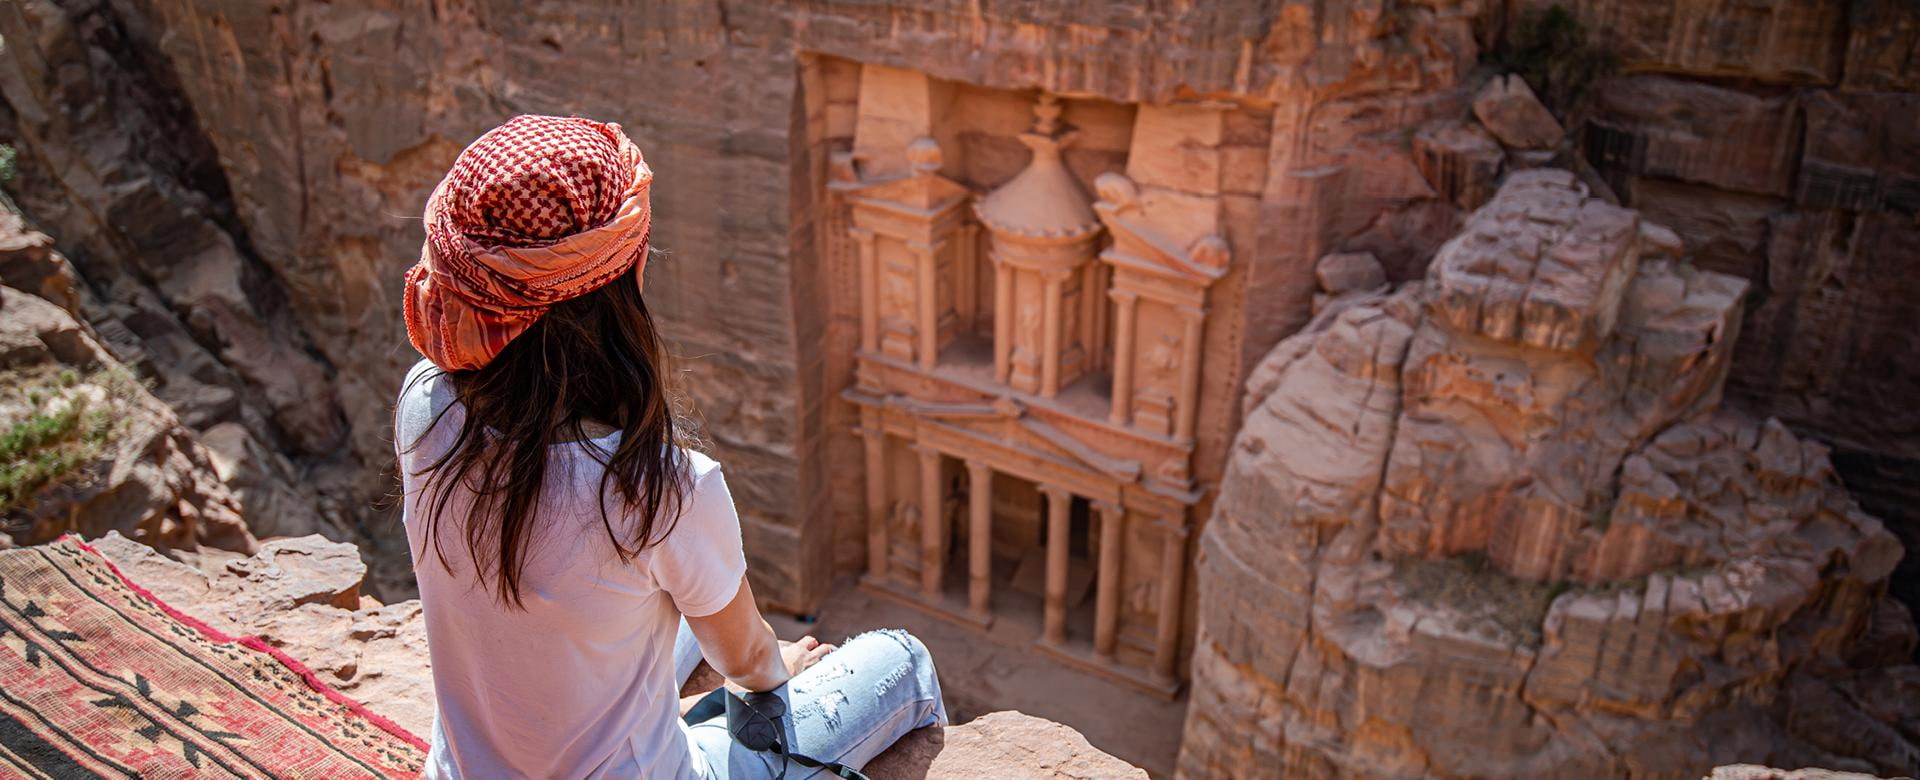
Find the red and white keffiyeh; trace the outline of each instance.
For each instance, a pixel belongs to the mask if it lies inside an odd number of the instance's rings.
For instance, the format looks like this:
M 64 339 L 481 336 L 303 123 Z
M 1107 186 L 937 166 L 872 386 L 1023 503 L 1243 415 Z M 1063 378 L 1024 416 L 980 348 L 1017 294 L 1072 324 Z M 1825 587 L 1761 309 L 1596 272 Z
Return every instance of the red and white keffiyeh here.
M 616 125 L 580 118 L 522 115 L 486 133 L 465 149 L 432 194 L 425 209 L 426 236 L 420 261 L 405 274 L 404 314 L 411 343 L 437 366 L 450 371 L 482 368 L 556 302 L 591 292 L 646 261 L 650 224 L 649 191 L 653 176 L 640 151 Z

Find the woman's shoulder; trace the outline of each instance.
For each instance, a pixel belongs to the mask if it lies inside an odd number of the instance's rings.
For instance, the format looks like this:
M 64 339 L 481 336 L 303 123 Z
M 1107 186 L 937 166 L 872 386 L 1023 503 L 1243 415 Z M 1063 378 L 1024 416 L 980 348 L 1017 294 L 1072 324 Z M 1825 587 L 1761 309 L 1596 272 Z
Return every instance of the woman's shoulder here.
M 697 450 L 687 447 L 680 447 L 682 461 L 686 466 L 690 484 L 697 486 L 703 482 L 711 475 L 715 475 L 721 473 L 721 464 L 710 456 Z
M 404 409 L 410 405 L 420 403 L 428 399 L 437 385 L 444 379 L 444 373 L 427 359 L 422 358 L 410 367 L 406 373 L 400 386 L 396 402 L 397 408 Z
M 394 417 L 395 439 L 402 451 L 423 436 L 446 411 L 448 407 L 456 402 L 444 372 L 424 358 L 411 367 L 402 382 L 396 402 Z

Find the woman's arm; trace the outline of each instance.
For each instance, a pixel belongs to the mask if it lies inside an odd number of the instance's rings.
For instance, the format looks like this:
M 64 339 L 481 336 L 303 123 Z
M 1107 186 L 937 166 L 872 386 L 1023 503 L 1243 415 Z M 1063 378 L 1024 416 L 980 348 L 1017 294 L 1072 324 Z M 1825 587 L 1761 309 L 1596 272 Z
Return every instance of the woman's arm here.
M 715 613 L 702 617 L 687 617 L 688 622 L 708 663 L 729 681 L 751 691 L 767 691 L 778 687 L 831 651 L 834 646 L 819 643 L 810 636 L 783 647 L 758 609 L 747 580 L 743 575 L 738 591 L 728 604 Z

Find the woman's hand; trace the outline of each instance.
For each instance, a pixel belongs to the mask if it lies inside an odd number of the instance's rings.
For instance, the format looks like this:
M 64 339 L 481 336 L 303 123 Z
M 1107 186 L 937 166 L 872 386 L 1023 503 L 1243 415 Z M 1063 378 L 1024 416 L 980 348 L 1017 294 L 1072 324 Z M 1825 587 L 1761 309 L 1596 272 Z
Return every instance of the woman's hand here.
M 829 653 L 836 649 L 835 645 L 822 643 L 812 636 L 805 636 L 795 642 L 781 642 L 781 652 L 782 660 L 790 676 L 797 676 L 802 672 L 816 664 Z

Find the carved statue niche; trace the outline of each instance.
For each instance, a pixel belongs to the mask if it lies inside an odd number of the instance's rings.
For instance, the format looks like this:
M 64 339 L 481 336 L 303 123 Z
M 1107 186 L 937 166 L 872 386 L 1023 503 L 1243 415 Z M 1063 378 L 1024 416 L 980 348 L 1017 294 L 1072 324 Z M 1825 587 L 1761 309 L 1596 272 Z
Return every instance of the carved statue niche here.
M 1042 94 L 1034 109 L 1034 128 L 1018 137 L 1033 153 L 1028 167 L 976 204 L 975 213 L 990 235 L 990 259 L 995 270 L 994 349 L 996 379 L 1024 392 L 1050 396 L 1088 370 L 1102 341 L 1094 306 L 1083 304 L 1083 296 L 1097 294 L 1100 269 L 1093 261 L 1100 224 L 1090 206 L 1090 199 L 1062 161 L 1060 150 L 1074 141 L 1078 132 L 1057 121 L 1062 109 L 1056 96 Z
M 1161 206 L 1146 201 L 1133 181 L 1120 173 L 1106 173 L 1094 182 L 1101 199 L 1093 207 L 1112 235 L 1114 244 L 1099 256 L 1113 271 L 1110 296 L 1115 305 L 1115 345 L 1111 421 L 1184 443 L 1193 441 L 1208 288 L 1226 272 L 1229 247 L 1219 234 L 1205 234 L 1182 247 L 1164 226 L 1182 219 L 1174 202 Z
M 867 183 L 850 197 L 852 234 L 859 246 L 861 277 L 861 348 L 864 353 L 883 355 L 931 369 L 941 348 L 954 337 L 965 302 L 956 292 L 958 274 L 973 268 L 974 227 L 966 218 L 967 187 L 938 174 L 943 154 L 934 139 L 922 137 L 909 144 L 905 153 L 911 169 L 906 176 Z

